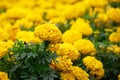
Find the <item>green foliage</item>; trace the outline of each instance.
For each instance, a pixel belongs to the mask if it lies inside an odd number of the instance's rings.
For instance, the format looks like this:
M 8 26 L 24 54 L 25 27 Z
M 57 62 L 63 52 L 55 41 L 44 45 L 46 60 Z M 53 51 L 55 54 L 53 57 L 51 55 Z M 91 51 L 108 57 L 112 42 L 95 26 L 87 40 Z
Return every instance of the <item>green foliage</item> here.
M 49 43 L 50 42 L 34 43 L 27 43 L 20 41 L 16 41 L 12 49 L 10 49 L 9 53 L 11 53 L 12 51 L 13 55 L 8 56 L 11 58 L 13 57 L 15 59 L 11 59 L 11 61 L 10 62 L 14 63 L 11 68 L 10 67 L 8 72 L 9 74 L 9 78 L 12 80 L 54 80 L 54 78 L 57 78 L 56 72 L 52 69 L 49 66 L 50 62 L 51 64 L 52 58 L 53 60 L 56 56 L 55 53 L 53 53 L 48 50 L 47 51 L 47 47 Z

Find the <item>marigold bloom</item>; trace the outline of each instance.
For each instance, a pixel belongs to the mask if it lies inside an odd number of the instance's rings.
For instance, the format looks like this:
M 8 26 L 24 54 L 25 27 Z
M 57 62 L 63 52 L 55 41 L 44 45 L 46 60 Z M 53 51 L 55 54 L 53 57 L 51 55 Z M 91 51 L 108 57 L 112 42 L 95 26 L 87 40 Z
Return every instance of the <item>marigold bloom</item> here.
M 60 44 L 58 50 L 57 49 L 57 54 L 60 56 L 66 56 L 72 60 L 73 61 L 78 59 L 79 57 L 80 59 L 80 54 L 77 48 L 75 48 L 72 44 L 68 43 L 62 43 L 64 44 Z
M 78 18 L 75 23 L 72 24 L 71 29 L 74 30 L 78 31 L 79 32 L 83 35 L 88 36 L 92 34 L 93 32 L 93 31 L 89 24 L 82 19 Z
M 21 27 L 21 28 L 30 29 L 32 27 L 33 23 L 33 22 L 28 21 L 27 19 L 23 18 L 24 19 L 20 19 L 16 21 L 15 25 L 17 25 Z
M 62 38 L 62 34 L 60 30 L 59 31 L 58 27 L 53 24 L 43 24 L 41 25 L 40 25 L 35 28 L 34 34 L 37 38 L 38 37 L 43 40 L 53 42 L 51 43 L 56 43 L 60 42 Z
M 8 50 L 8 46 L 6 42 L 0 40 L 0 46 L 1 44 L 0 49 L 0 58 L 4 57 L 6 54 Z
M 0 72 L 0 80 L 10 80 L 8 78 L 8 74 L 4 72 Z
M 54 60 L 52 64 L 54 64 L 54 68 L 59 71 L 63 71 L 64 72 L 72 70 L 71 69 L 72 63 L 70 58 L 69 60 L 67 56 L 61 56 L 63 57 L 59 57 Z
M 61 76 L 60 79 L 63 80 L 76 80 L 72 73 L 70 72 L 61 72 L 60 75 Z
M 17 31 L 16 38 L 16 39 L 21 40 L 27 42 L 41 42 L 41 40 L 37 37 L 34 36 L 34 32 L 28 31 L 19 31 L 18 33 Z
M 117 27 L 117 32 L 119 32 L 120 34 L 120 26 Z
M 80 39 L 82 39 L 82 34 L 77 31 L 73 30 L 67 30 L 67 31 L 63 33 L 62 38 L 63 42 L 68 42 L 73 44 L 74 42 Z M 74 38 L 73 39 L 73 37 L 74 37 Z
M 120 22 L 120 9 L 118 8 L 111 8 L 107 10 L 107 15 L 109 19 L 118 23 Z
M 79 39 L 81 40 L 76 41 L 74 44 L 75 47 L 79 50 L 81 54 L 88 55 L 95 55 L 96 54 L 96 50 L 93 43 L 89 40 L 83 39 Z
M 87 68 L 88 69 L 90 70 L 90 74 L 93 76 L 96 76 L 97 79 L 101 79 L 104 75 L 104 71 L 102 62 L 98 60 L 94 57 L 90 56 L 88 56 L 83 59 L 83 63 Z
M 66 19 L 71 19 L 76 18 L 80 16 L 83 16 L 85 14 L 86 8 L 83 4 L 79 3 L 76 3 L 76 4 L 69 6 L 67 6 L 65 12 L 64 13 L 64 17 L 68 18 Z
M 0 28 L 0 40 L 8 40 L 9 36 L 9 35 L 4 29 Z
M 120 42 L 120 33 L 118 32 L 114 32 L 109 35 L 109 40 L 112 42 Z
M 80 80 L 89 80 L 89 77 L 88 79 L 89 75 L 83 70 L 81 70 L 83 69 L 77 66 L 72 66 L 71 71 L 72 69 L 73 76 L 74 74 L 75 79 Z
M 118 76 L 118 80 L 120 80 L 120 73 Z

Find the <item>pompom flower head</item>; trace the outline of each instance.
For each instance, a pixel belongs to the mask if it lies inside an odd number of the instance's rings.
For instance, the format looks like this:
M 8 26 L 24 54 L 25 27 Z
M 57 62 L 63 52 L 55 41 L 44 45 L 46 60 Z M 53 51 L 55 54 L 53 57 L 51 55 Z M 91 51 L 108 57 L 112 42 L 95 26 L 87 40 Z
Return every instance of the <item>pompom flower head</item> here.
M 8 80 L 8 74 L 4 72 L 0 72 L 0 80 Z
M 72 61 L 76 60 L 80 58 L 80 54 L 77 48 L 75 48 L 72 44 L 68 43 L 64 43 L 59 45 L 59 49 L 57 50 L 57 54 L 60 56 L 66 56 L 72 60 Z
M 96 76 L 97 80 L 100 80 L 104 75 L 104 71 L 102 62 L 96 59 L 95 57 L 88 56 L 83 59 L 83 63 L 87 68 L 87 69 L 91 70 L 90 71 L 91 76 Z
M 120 42 L 120 33 L 118 32 L 114 32 L 110 34 L 109 37 L 109 41 L 114 42 Z
M 74 46 L 82 53 L 80 54 L 87 55 L 95 55 L 96 51 L 96 50 L 93 43 L 89 40 L 85 39 L 81 39 L 77 41 L 74 43 Z
M 93 32 L 93 31 L 90 25 L 82 19 L 78 18 L 75 23 L 72 24 L 71 29 L 74 30 L 75 30 L 81 33 L 82 35 L 87 36 L 91 35 Z
M 63 32 L 62 38 L 63 42 L 68 42 L 73 44 L 74 42 L 80 39 L 82 39 L 82 34 L 75 30 L 67 30 L 64 34 Z M 73 37 L 74 37 L 74 38 L 73 39 Z
M 35 36 L 40 38 L 41 39 L 46 41 L 50 41 L 52 43 L 59 43 L 60 42 L 62 38 L 62 34 L 60 30 L 59 31 L 58 27 L 53 24 L 44 24 L 37 26 L 35 29 L 34 34 Z

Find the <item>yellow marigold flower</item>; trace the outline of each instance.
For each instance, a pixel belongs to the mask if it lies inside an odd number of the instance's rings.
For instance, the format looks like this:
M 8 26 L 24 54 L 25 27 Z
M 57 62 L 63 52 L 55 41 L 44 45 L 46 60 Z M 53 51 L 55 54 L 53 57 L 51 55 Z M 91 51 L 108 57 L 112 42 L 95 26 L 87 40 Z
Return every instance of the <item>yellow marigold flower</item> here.
M 93 43 L 89 40 L 83 39 L 79 39 L 81 40 L 76 41 L 74 44 L 75 47 L 79 50 L 81 54 L 88 55 L 86 54 L 91 55 L 95 55 L 96 54 L 96 50 Z
M 83 64 L 89 69 L 95 71 L 96 69 L 100 69 L 103 68 L 103 63 L 102 65 L 101 61 L 97 60 L 96 58 L 91 56 L 88 56 L 83 59 Z
M 1 44 L 0 49 L 0 58 L 4 57 L 6 54 L 8 50 L 8 46 L 6 42 L 0 40 L 0 46 Z
M 87 68 L 88 69 L 90 70 L 90 74 L 93 76 L 96 76 L 97 79 L 101 79 L 104 75 L 104 71 L 102 62 L 98 60 L 94 57 L 90 56 L 88 56 L 83 59 L 83 63 Z
M 9 35 L 4 29 L 0 28 L 0 40 L 8 40 L 9 36 Z
M 120 22 L 120 9 L 118 8 L 111 8 L 107 10 L 107 15 L 109 19 L 118 23 Z
M 73 76 L 74 74 L 75 79 L 80 80 L 89 80 L 89 77 L 88 79 L 89 75 L 83 70 L 81 70 L 83 69 L 77 66 L 72 66 L 71 71 L 72 69 Z
M 63 42 L 68 42 L 73 44 L 74 42 L 80 39 L 82 39 L 82 34 L 77 31 L 73 30 L 67 30 L 67 31 L 63 33 L 62 38 Z M 73 39 L 73 37 L 74 37 L 74 38 Z
M 109 35 L 109 40 L 112 42 L 120 42 L 120 33 L 116 32 L 114 32 Z
M 70 72 L 61 72 L 60 75 L 61 76 L 60 79 L 63 80 L 76 80 L 72 73 Z
M 77 48 L 75 48 L 72 44 L 68 43 L 62 43 L 64 44 L 60 44 L 58 50 L 57 49 L 57 54 L 61 56 L 66 56 L 72 60 L 73 61 L 78 59 L 79 57 L 80 59 L 80 54 Z
M 10 80 L 8 78 L 8 74 L 4 72 L 0 72 L 0 80 Z
M 41 40 L 37 37 L 34 36 L 34 32 L 28 31 L 19 31 L 16 35 L 16 39 L 21 40 L 27 42 L 41 42 Z
M 24 28 L 28 29 L 32 27 L 33 23 L 33 22 L 28 21 L 27 19 L 23 18 L 24 19 L 17 20 L 15 24 L 16 25 L 21 26 L 19 27 Z
M 14 26 L 8 26 L 4 27 L 4 29 L 8 34 L 9 32 L 9 39 L 11 40 L 15 40 L 16 38 L 15 39 L 16 33 L 20 31 L 20 26 L 16 25 L 12 25 Z
M 72 24 L 71 29 L 74 30 L 78 31 L 79 32 L 83 35 L 88 36 L 92 34 L 93 32 L 93 31 L 89 24 L 82 19 L 78 18 L 75 23 Z
M 50 9 L 46 11 L 46 18 L 47 20 L 51 20 L 53 18 L 57 18 L 61 16 L 62 14 L 60 11 L 56 9 L 57 10 L 53 9 Z
M 108 17 L 107 14 L 103 13 L 99 13 L 97 19 L 98 19 L 103 22 L 107 22 L 108 21 Z
M 68 18 L 66 19 L 71 19 L 76 18 L 80 16 L 83 16 L 84 15 L 86 10 L 85 6 L 81 3 L 76 3 L 76 4 L 69 6 L 67 6 L 65 12 L 64 13 L 64 17 Z
M 8 48 L 12 48 L 12 47 L 14 43 L 12 40 L 9 40 L 5 43 L 7 43 Z
M 62 38 L 62 34 L 60 30 L 59 31 L 58 27 L 53 24 L 43 24 L 41 25 L 40 25 L 35 28 L 34 34 L 37 38 L 38 37 L 43 40 L 53 42 L 51 43 L 56 43 L 60 42 Z
M 90 70 L 90 75 L 95 77 L 97 79 L 95 80 L 99 80 L 104 77 L 105 72 L 103 68 L 99 69 L 101 70 L 91 71 Z
M 19 19 L 25 17 L 27 14 L 28 16 L 29 10 L 27 9 L 18 7 L 15 7 L 8 9 L 6 13 L 7 18 L 14 19 Z
M 120 27 L 117 27 L 117 32 L 119 32 L 120 34 Z
M 112 45 L 113 51 L 115 53 L 120 53 L 120 46 L 116 45 Z
M 64 72 L 72 70 L 71 69 L 72 63 L 70 58 L 69 60 L 67 56 L 61 56 L 63 57 L 59 57 L 54 60 L 53 65 L 54 63 L 54 68 L 59 71 L 63 71 Z
M 37 23 L 41 23 L 43 21 L 42 16 L 42 14 L 37 13 L 33 12 L 35 13 L 32 12 L 30 13 L 26 16 L 26 18 L 27 20 L 31 22 Z
M 92 0 L 91 3 L 92 6 L 97 7 L 103 7 L 108 4 L 107 0 Z
M 59 23 L 63 23 L 65 20 L 65 18 L 61 17 L 54 17 L 56 18 L 51 18 L 49 22 L 50 23 L 54 23 L 52 24 Z
M 60 1 L 67 4 L 71 4 L 77 2 L 79 0 L 62 0 Z
M 120 73 L 118 76 L 118 80 L 120 80 Z
M 55 52 L 59 49 L 59 45 L 61 44 L 54 44 L 50 43 L 48 49 L 49 50 L 53 52 Z

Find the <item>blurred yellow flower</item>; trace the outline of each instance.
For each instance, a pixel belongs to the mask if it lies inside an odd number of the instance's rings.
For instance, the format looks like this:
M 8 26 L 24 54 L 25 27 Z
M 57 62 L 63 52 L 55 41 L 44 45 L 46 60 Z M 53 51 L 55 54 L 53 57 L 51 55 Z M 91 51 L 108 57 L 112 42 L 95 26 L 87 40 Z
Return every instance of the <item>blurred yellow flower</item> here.
M 16 39 L 21 40 L 27 42 L 41 42 L 43 40 L 41 40 L 37 37 L 34 36 L 34 32 L 28 31 L 19 31 L 18 33 L 17 31 L 16 38 Z
M 0 70 L 0 80 L 10 80 L 8 78 L 8 74 L 4 72 L 1 72 Z
M 81 54 L 88 55 L 95 55 L 96 54 L 96 50 L 93 43 L 89 40 L 83 39 L 79 39 L 81 40 L 76 41 L 74 44 L 75 47 L 79 50 Z
M 56 43 L 60 42 L 62 38 L 62 34 L 60 30 L 59 31 L 58 27 L 53 24 L 42 24 L 40 25 L 35 28 L 34 34 L 37 38 L 38 37 L 43 40 L 53 42 L 51 43 Z
M 111 8 L 107 10 L 107 15 L 109 19 L 118 23 L 120 22 L 120 9 L 118 8 Z
M 0 46 L 1 44 L 0 49 L 0 58 L 4 57 L 7 53 L 9 47 L 7 43 L 8 42 L 1 41 L 0 39 Z
M 90 74 L 88 74 L 81 68 L 77 66 L 72 66 L 71 69 L 73 74 L 75 78 L 75 79 L 80 80 L 89 80 L 89 77 L 88 79 L 89 75 Z
M 0 40 L 8 40 L 9 39 L 9 35 L 5 30 L 0 27 Z
M 120 42 L 120 33 L 116 32 L 114 32 L 110 34 L 109 37 L 109 41 L 114 42 Z
M 65 12 L 64 17 L 68 18 L 66 19 L 71 19 L 79 17 L 84 15 L 86 11 L 86 7 L 81 3 L 76 3 L 76 4 L 69 6 L 67 6 Z
M 67 59 L 69 58 L 66 56 L 61 56 L 63 57 L 59 57 L 54 60 L 52 64 L 54 64 L 54 66 L 55 70 L 62 71 L 62 72 L 66 72 L 71 70 L 72 64 L 71 59 Z
M 60 75 L 60 80 L 76 80 L 72 73 L 70 72 L 61 72 Z
M 79 59 L 80 58 L 80 54 L 77 48 L 75 48 L 72 44 L 68 43 L 62 43 L 64 44 L 60 44 L 58 50 L 56 51 L 59 56 L 66 56 L 73 61 Z
M 71 29 L 74 30 L 78 31 L 79 32 L 83 35 L 88 36 L 92 34 L 93 32 L 93 31 L 89 24 L 82 19 L 78 18 L 75 23 L 72 24 Z
M 102 62 L 98 60 L 94 57 L 90 56 L 85 57 L 83 60 L 83 64 L 88 68 L 86 69 L 90 70 L 90 73 L 93 77 L 94 75 L 97 79 L 101 79 L 104 75 L 104 71 Z
M 82 39 L 82 34 L 77 31 L 70 29 L 72 30 L 68 30 L 63 33 L 62 38 L 63 42 L 65 42 L 72 43 L 72 44 L 76 41 L 80 39 Z M 74 38 L 73 39 L 73 37 L 74 37 Z

